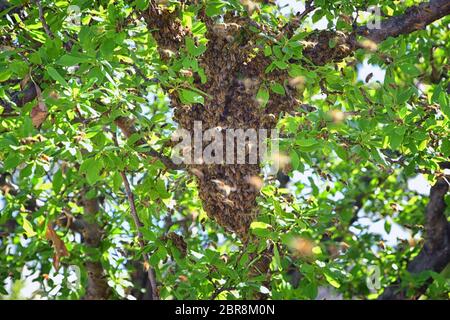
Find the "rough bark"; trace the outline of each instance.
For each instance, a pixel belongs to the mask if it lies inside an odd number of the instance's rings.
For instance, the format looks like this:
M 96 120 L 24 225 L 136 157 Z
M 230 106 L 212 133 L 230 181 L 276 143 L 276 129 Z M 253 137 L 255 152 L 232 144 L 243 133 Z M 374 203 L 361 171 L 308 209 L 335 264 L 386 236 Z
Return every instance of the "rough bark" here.
M 369 29 L 365 26 L 357 29 L 357 33 L 377 43 L 381 42 L 389 37 L 396 37 L 404 34 L 408 34 L 418 30 L 423 29 L 428 25 L 444 17 L 450 13 L 450 1 L 446 0 L 431 0 L 431 1 L 414 6 L 407 9 L 404 14 L 391 17 L 382 21 L 381 23 L 381 27 L 376 29 Z
M 93 260 L 88 257 L 85 263 L 86 271 L 87 269 L 88 281 L 86 291 L 85 300 L 104 300 L 109 298 L 110 294 L 110 288 L 109 288 L 103 267 L 100 261 Z M 85 244 L 92 248 L 99 248 L 101 241 L 101 230 L 95 222 L 95 217 L 100 210 L 98 199 L 88 199 L 84 198 L 83 201 L 84 212 L 89 218 L 90 222 L 83 222 L 83 227 L 81 230 Z
M 316 65 L 323 65 L 330 62 L 339 61 L 351 54 L 359 47 L 357 40 L 357 36 L 362 36 L 376 43 L 380 43 L 390 37 L 397 37 L 401 35 L 408 34 L 418 30 L 423 29 L 428 25 L 450 14 L 450 1 L 446 0 L 431 0 L 429 2 L 410 7 L 403 14 L 385 19 L 381 22 L 380 28 L 369 29 L 366 25 L 356 28 L 355 32 L 349 34 L 341 32 L 334 32 L 326 30 L 314 32 L 306 38 L 305 47 L 302 54 Z M 336 44 L 332 49 L 328 44 L 330 39 L 333 39 Z
M 425 242 L 419 254 L 408 264 L 407 271 L 413 274 L 418 274 L 424 271 L 430 270 L 439 273 L 447 266 L 450 261 L 450 224 L 447 220 L 445 213 L 446 206 L 445 201 L 445 196 L 450 188 L 446 177 L 440 177 L 430 191 L 430 199 L 425 211 L 426 219 L 425 230 L 426 234 L 425 238 Z M 384 300 L 391 299 L 408 299 L 406 289 L 402 287 L 399 280 L 395 284 L 385 289 L 380 299 Z M 427 289 L 427 284 L 417 292 L 413 298 L 417 298 Z

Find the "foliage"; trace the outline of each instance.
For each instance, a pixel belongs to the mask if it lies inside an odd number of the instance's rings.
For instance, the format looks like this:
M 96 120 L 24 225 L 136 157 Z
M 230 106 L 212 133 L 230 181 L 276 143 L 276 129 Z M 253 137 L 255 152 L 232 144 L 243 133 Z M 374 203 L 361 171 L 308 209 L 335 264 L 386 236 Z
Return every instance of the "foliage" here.
M 429 298 L 448 298 L 449 284 L 444 274 L 428 271 L 415 276 L 406 272 L 406 265 L 421 250 L 427 198 L 411 188 L 410 179 L 421 173 L 433 184 L 441 162 L 450 157 L 449 127 L 450 109 L 447 92 L 449 40 L 448 16 L 421 30 L 357 49 L 353 56 L 341 61 L 314 67 L 302 53 L 306 38 L 313 33 L 313 24 L 324 18 L 329 30 L 347 32 L 352 30 L 351 15 L 358 9 L 364 12 L 364 4 L 378 4 L 385 15 L 396 16 L 417 2 L 410 0 L 393 5 L 391 1 L 314 1 L 316 9 L 296 33 L 275 38 L 273 33 L 294 18 L 282 14 L 270 1 L 257 2 L 230 0 L 193 1 L 163 1 L 159 4 L 176 13 L 183 26 L 191 31 L 170 62 L 162 58 L 155 39 L 140 15 L 150 4 L 145 0 L 131 1 L 38 1 L 44 9 L 44 17 L 39 16 L 39 7 L 33 2 L 14 0 L 11 7 L 0 12 L 0 170 L 2 194 L 0 201 L 0 293 L 8 298 L 10 285 L 24 279 L 38 284 L 39 296 L 60 299 L 78 299 L 86 296 L 89 276 L 86 261 L 99 261 L 110 289 L 109 298 L 140 298 L 137 275 L 143 267 L 155 270 L 160 299 L 230 299 L 253 298 L 256 291 L 275 299 L 315 299 L 321 287 L 345 298 L 373 299 L 398 278 L 412 293 L 431 277 L 434 281 L 425 294 Z M 208 48 L 207 28 L 199 13 L 204 4 L 207 16 L 219 22 L 227 11 L 250 18 L 267 32 L 249 26 L 251 32 L 260 33 L 254 47 L 271 60 L 265 72 L 287 72 L 294 81 L 300 101 L 314 108 L 307 112 L 300 108 L 281 116 L 277 125 L 281 134 L 281 150 L 291 158 L 286 172 L 292 180 L 287 188 L 267 174 L 258 198 L 259 216 L 251 225 L 251 234 L 260 241 L 245 243 L 235 235 L 227 232 L 206 215 L 199 198 L 196 178 L 185 170 L 167 170 L 162 160 L 148 154 L 150 149 L 169 157 L 171 135 L 179 125 L 173 121 L 168 94 L 176 93 L 183 104 L 203 105 L 210 97 L 194 85 L 194 78 L 208 84 L 208 79 L 198 60 Z M 262 84 L 256 97 L 264 108 L 272 97 L 286 95 L 287 81 Z M 381 222 L 387 235 L 400 225 L 411 237 L 391 244 L 365 223 L 368 218 L 372 223 Z M 252 275 L 248 272 L 270 243 L 273 247 L 269 274 Z M 384 82 L 358 78 L 363 61 L 380 67 L 385 73 Z M 86 244 L 87 235 L 76 230 L 78 220 L 99 227 L 101 238 L 100 244 Z M 130 213 L 130 202 L 123 184 L 122 171 L 131 183 L 138 216 L 143 225 L 137 230 Z M 380 268 L 380 288 L 370 290 L 365 282 L 373 266 Z M 133 118 L 137 130 L 129 135 L 121 131 L 116 121 L 120 117 Z M 101 209 L 94 214 L 87 214 L 85 200 L 96 200 Z M 170 236 L 171 232 L 180 235 L 187 245 L 186 252 Z M 80 269 L 81 286 L 73 285 L 74 265 Z M 28 101 L 18 94 L 27 90 L 36 92 L 36 97 Z M 70 15 L 69 5 L 80 9 L 79 16 Z M 42 18 L 46 20 L 50 33 L 43 28 Z M 138 246 L 140 232 L 144 247 Z M 149 263 L 142 265 L 147 254 Z

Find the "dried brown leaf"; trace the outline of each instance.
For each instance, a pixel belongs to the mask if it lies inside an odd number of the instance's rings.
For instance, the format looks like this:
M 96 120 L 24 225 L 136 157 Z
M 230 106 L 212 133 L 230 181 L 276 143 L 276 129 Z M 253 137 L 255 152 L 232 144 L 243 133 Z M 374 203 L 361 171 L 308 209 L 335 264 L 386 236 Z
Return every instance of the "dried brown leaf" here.
M 51 225 L 50 223 L 47 228 L 46 235 L 46 239 L 52 242 L 52 247 L 53 245 L 54 251 L 53 264 L 56 270 L 59 270 L 60 258 L 64 256 L 69 256 L 68 250 L 67 249 L 64 243 L 61 239 L 57 234 Z

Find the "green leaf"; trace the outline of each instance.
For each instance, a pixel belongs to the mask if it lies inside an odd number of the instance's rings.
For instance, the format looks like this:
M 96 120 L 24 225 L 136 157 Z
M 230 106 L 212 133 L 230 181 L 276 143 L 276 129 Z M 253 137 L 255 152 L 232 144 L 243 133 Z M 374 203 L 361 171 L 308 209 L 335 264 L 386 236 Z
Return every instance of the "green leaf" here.
M 450 118 L 450 112 L 449 99 L 448 95 L 444 92 L 441 92 L 439 96 L 439 103 L 441 107 L 442 112 L 446 115 L 449 120 Z
M 295 170 L 299 168 L 300 163 L 300 159 L 296 151 L 295 150 L 291 150 L 290 153 L 290 160 L 292 167 L 293 170 Z
M 402 104 L 408 101 L 414 93 L 414 89 L 410 87 L 406 90 L 399 90 L 397 97 L 397 102 L 398 104 Z
M 252 221 L 250 228 L 253 229 L 259 228 L 260 229 L 266 229 L 270 227 L 272 227 L 268 224 L 263 222 L 258 221 L 254 221 L 253 223 Z
M 62 86 L 67 87 L 69 86 L 65 79 L 59 74 L 57 70 L 50 66 L 47 66 L 47 72 L 50 76 L 53 79 L 62 85 Z
M 256 97 L 257 100 L 260 105 L 261 108 L 264 108 L 267 104 L 269 100 L 270 96 L 269 92 L 265 86 L 261 86 L 258 91 Z
M 113 55 L 116 44 L 115 45 L 115 40 L 111 38 L 107 38 L 109 39 L 104 40 L 101 46 L 100 47 L 100 51 L 102 54 L 106 59 L 110 59 Z
M 94 35 L 91 30 L 91 27 L 87 26 L 82 26 L 80 31 L 78 35 L 78 38 L 83 49 L 89 52 L 94 48 Z
M 57 195 L 60 191 L 63 183 L 63 177 L 61 169 L 60 169 L 54 174 L 52 182 L 53 186 L 53 190 Z
M 207 2 L 206 11 L 207 16 L 212 17 L 221 14 L 223 10 L 223 7 L 227 4 L 221 1 L 216 1 L 212 0 L 214 1 L 209 1 Z
M 189 54 L 190 54 L 196 57 L 197 56 L 199 56 L 205 52 L 207 48 L 206 45 L 202 44 L 201 43 L 198 47 L 196 46 L 195 45 L 194 40 L 191 38 L 186 38 L 185 43 L 186 41 L 186 48 Z
M 267 45 L 264 47 L 264 55 L 266 56 L 270 56 L 272 55 L 272 51 L 271 46 Z
M 147 9 L 148 5 L 149 5 L 149 1 L 147 0 L 136 0 L 135 2 L 136 8 L 140 10 L 144 10 Z
M 85 56 L 77 56 L 69 54 L 65 54 L 67 55 L 63 55 L 57 62 L 58 65 L 65 66 L 72 66 L 77 65 L 81 63 L 91 62 L 93 60 L 89 57 Z
M 34 231 L 32 224 L 28 221 L 24 215 L 22 217 L 22 227 L 23 227 L 28 238 L 34 237 L 34 236 L 38 234 Z
M 80 167 L 81 172 L 86 174 L 86 178 L 87 182 L 91 185 L 95 184 L 100 178 L 100 171 L 102 170 L 103 166 L 101 160 L 97 160 L 94 158 L 87 158 Z
M 442 141 L 441 147 L 441 151 L 446 157 L 450 157 L 450 140 L 446 139 Z
M 318 140 L 317 140 L 313 138 L 308 138 L 306 139 L 298 139 L 296 140 L 296 144 L 301 147 L 310 147 L 315 145 L 318 144 Z
M 278 249 L 278 248 L 275 244 L 274 249 L 274 259 L 276 266 L 277 270 L 282 270 L 282 267 L 280 255 Z
M 270 232 L 269 228 L 271 228 L 271 226 L 270 225 L 263 222 L 255 221 L 256 222 L 252 222 L 250 228 L 253 234 L 262 237 L 266 237 L 268 236 Z
M 195 103 L 204 104 L 204 97 L 200 94 L 197 92 L 190 90 L 184 89 L 180 89 L 179 91 L 179 95 L 180 99 L 183 104 L 193 104 Z
M 3 82 L 8 80 L 12 74 L 13 73 L 9 70 L 5 70 L 7 71 L 0 72 L 0 82 Z
M 402 143 L 403 141 L 404 136 L 394 132 L 390 132 L 392 133 L 389 136 L 389 144 L 392 150 L 397 150 Z
M 19 155 L 14 153 L 10 153 L 4 162 L 4 169 L 5 171 L 9 170 L 14 169 L 17 167 L 20 162 L 21 159 Z
M 283 70 L 287 69 L 288 65 L 287 63 L 281 60 L 275 60 L 274 63 L 278 68 Z
M 157 191 L 160 196 L 161 199 L 166 199 L 170 197 L 170 193 L 167 192 L 165 184 L 163 180 L 159 179 L 156 184 L 156 186 L 155 186 Z
M 306 285 L 304 285 L 301 287 L 302 291 L 307 298 L 310 299 L 314 299 L 316 298 L 318 294 L 318 290 L 317 285 L 315 282 L 307 282 Z
M 328 44 L 331 49 L 335 48 L 336 44 L 337 44 L 335 39 L 330 39 L 328 43 Z
M 272 83 L 270 86 L 270 87 L 273 92 L 283 96 L 285 95 L 285 91 L 284 87 L 280 84 L 276 82 L 277 83 Z
M 11 71 L 19 77 L 21 78 L 25 76 L 28 73 L 29 69 L 28 64 L 22 61 L 13 61 L 15 62 L 11 63 L 9 68 L 10 70 Z
M 388 219 L 386 219 L 384 224 L 384 228 L 387 234 L 389 234 L 391 230 L 392 225 Z
M 332 285 L 333 287 L 338 288 L 342 285 L 338 282 L 338 281 L 331 273 L 331 272 L 326 271 L 325 270 L 324 275 L 328 283 Z
M 145 240 L 152 241 L 152 242 L 157 240 L 157 238 L 154 232 L 145 227 L 140 227 L 139 230 L 142 234 L 144 236 Z

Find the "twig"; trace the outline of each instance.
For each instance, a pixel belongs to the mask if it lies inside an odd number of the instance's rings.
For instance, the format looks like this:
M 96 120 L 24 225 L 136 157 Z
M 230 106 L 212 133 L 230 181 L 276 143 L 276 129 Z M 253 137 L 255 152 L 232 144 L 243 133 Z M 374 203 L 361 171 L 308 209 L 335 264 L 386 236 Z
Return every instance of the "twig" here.
M 176 164 L 168 157 L 148 146 L 149 149 L 145 152 L 141 152 L 141 154 L 145 154 L 158 159 L 165 165 L 167 169 L 176 170 L 180 170 L 185 169 L 185 166 Z M 129 138 L 133 134 L 138 132 L 133 124 L 133 120 L 129 119 L 125 117 L 120 117 L 115 120 L 116 125 L 120 128 L 125 137 Z M 143 138 L 135 142 L 135 146 L 145 145 L 146 143 Z
M 221 287 L 219 288 L 218 288 L 214 291 L 209 300 L 213 300 L 221 293 L 225 291 L 228 291 L 236 289 L 232 287 Z
M 136 209 L 134 195 L 131 189 L 130 184 L 126 175 L 125 171 L 119 171 L 125 188 L 125 192 L 129 203 L 131 215 L 137 230 L 138 242 L 141 249 L 145 249 L 145 244 L 143 235 L 140 229 L 143 225 L 143 224 L 140 220 Z M 152 300 L 160 300 L 157 292 L 157 287 L 156 278 L 154 270 L 149 263 L 149 257 L 147 253 L 143 253 L 144 261 L 144 266 L 146 269 L 148 276 L 151 293 Z M 117 140 L 113 133 L 113 139 L 116 146 L 119 147 Z
M 145 74 L 143 70 L 135 63 L 131 63 L 130 66 L 132 66 L 136 73 L 143 78 L 145 82 L 151 83 L 155 83 L 155 84 L 160 82 L 159 79 L 155 78 L 148 78 Z
M 42 24 L 46 34 L 52 39 L 54 39 L 54 35 L 50 29 L 44 17 L 44 13 L 42 5 L 40 0 L 35 0 L 37 7 L 38 5 L 39 14 L 39 18 Z
M 303 19 L 310 13 L 316 9 L 316 8 L 313 4 L 313 0 L 307 0 L 305 4 L 305 8 L 303 12 L 298 12 L 294 18 L 288 23 L 283 27 L 283 31 L 286 31 L 288 36 L 292 36 L 294 32 L 300 25 Z
M 298 14 L 296 18 L 299 22 L 303 20 L 304 17 L 316 9 L 314 5 L 313 4 L 313 0 L 307 0 L 305 4 L 305 10 L 301 13 Z

